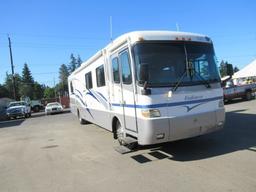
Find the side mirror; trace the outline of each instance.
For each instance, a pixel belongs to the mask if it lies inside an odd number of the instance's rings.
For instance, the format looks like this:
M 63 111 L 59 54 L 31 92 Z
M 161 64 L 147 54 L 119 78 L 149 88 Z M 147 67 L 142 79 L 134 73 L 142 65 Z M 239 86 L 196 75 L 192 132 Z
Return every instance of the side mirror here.
M 141 92 L 142 95 L 151 95 L 151 89 L 145 88 L 147 89 L 142 89 Z
M 151 89 L 148 89 L 147 84 L 148 84 L 149 76 L 149 71 L 148 64 L 144 63 L 144 64 L 142 63 L 140 67 L 139 74 L 140 83 L 141 83 L 145 84 L 143 85 L 143 89 L 141 90 L 141 94 L 144 95 L 150 95 L 151 93 Z
M 141 64 L 139 72 L 139 77 L 140 81 L 144 83 L 144 82 L 148 81 L 149 77 L 149 76 L 148 72 L 149 74 L 148 64 Z

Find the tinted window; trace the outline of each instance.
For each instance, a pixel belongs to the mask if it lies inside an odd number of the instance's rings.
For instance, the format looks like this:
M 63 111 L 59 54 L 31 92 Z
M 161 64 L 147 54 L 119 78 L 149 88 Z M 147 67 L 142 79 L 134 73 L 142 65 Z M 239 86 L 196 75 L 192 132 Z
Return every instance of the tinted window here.
M 118 60 L 116 57 L 112 59 L 112 67 L 113 75 L 113 79 L 115 83 L 120 83 L 119 68 Z
M 102 64 L 100 67 L 96 68 L 96 75 L 97 85 L 98 87 L 105 86 L 105 80 L 104 67 Z
M 91 89 L 93 87 L 92 84 L 92 76 L 90 71 L 89 73 L 85 74 L 85 79 L 86 87 L 87 89 Z
M 214 52 L 212 44 L 205 43 L 187 42 L 169 42 L 165 43 L 161 42 L 156 42 L 154 43 L 144 43 L 138 44 L 134 46 L 135 59 L 135 63 L 137 75 L 136 76 L 138 81 L 142 86 L 146 81 L 148 85 L 154 87 L 161 86 L 174 86 L 184 74 L 184 78 L 182 78 L 181 85 L 187 85 L 204 84 L 203 79 L 210 82 L 219 82 L 219 76 L 218 71 L 216 65 L 216 61 Z
M 70 83 L 70 87 L 71 93 L 74 93 L 73 85 L 71 81 Z
M 132 82 L 131 75 L 131 71 L 130 67 L 129 56 L 127 51 L 126 51 L 122 53 L 121 52 L 120 59 L 122 66 L 122 80 L 124 84 L 130 84 Z

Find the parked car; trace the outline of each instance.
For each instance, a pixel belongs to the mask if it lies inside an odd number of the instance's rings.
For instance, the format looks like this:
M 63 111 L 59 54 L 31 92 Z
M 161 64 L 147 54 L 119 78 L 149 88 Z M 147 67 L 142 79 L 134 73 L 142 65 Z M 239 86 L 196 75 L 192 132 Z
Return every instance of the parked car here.
M 31 115 L 31 108 L 29 104 L 23 101 L 16 101 L 14 102 L 10 102 L 7 108 L 6 113 L 6 114 L 9 119 L 13 118 L 22 117 L 30 117 Z
M 63 108 L 61 104 L 57 102 L 51 102 L 53 103 L 48 103 L 45 108 L 45 113 L 46 115 L 50 114 L 59 113 L 63 112 Z

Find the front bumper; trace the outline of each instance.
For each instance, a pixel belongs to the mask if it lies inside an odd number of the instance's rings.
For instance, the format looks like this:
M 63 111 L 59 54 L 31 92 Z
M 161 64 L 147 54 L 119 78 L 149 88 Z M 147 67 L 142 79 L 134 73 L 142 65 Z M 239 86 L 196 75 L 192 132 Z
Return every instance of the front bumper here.
M 197 114 L 190 115 L 179 117 L 162 118 L 150 119 L 138 119 L 138 143 L 141 145 L 147 145 L 166 142 L 178 140 L 197 136 L 202 135 L 216 131 L 223 128 L 225 119 L 225 111 L 223 107 L 221 109 L 214 111 Z
M 10 118 L 23 117 L 25 117 L 25 113 L 21 112 L 16 112 L 18 113 L 7 113 L 7 117 Z
M 63 109 L 58 109 L 54 110 L 46 110 L 45 113 L 47 114 L 51 114 L 62 113 L 63 111 Z

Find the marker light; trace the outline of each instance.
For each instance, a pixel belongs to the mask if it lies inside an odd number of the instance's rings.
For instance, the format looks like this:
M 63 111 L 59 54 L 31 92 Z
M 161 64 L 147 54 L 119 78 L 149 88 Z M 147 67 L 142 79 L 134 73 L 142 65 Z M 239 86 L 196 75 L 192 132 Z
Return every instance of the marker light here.
M 142 110 L 141 113 L 143 117 L 149 118 L 160 117 L 161 115 L 159 110 L 155 109 L 145 109 L 147 110 Z
M 180 38 L 178 37 L 174 38 L 178 41 L 180 40 L 185 41 L 191 41 L 193 39 L 189 38 L 181 37 Z
M 144 41 L 143 37 L 139 37 L 138 40 L 139 41 Z

